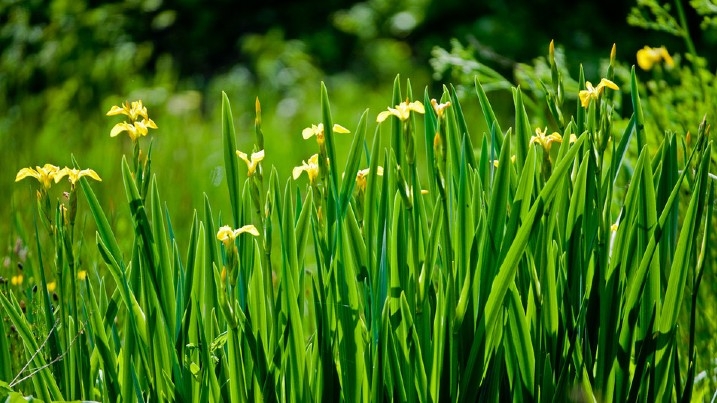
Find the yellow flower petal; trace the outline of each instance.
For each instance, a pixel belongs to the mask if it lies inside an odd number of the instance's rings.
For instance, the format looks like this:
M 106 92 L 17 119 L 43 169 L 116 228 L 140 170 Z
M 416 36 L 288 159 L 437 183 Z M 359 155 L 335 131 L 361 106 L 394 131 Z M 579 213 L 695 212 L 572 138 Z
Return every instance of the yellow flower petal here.
M 234 241 L 239 234 L 246 233 L 256 236 L 260 235 L 258 231 L 254 225 L 245 225 L 240 228 L 233 231 L 230 226 L 221 226 L 217 234 L 217 239 L 221 241 L 226 244 Z
M 148 118 L 148 113 L 146 107 L 144 107 L 142 101 L 138 100 L 131 103 L 130 113 L 129 115 L 132 120 L 137 120 L 140 116 L 147 120 Z
M 553 142 L 562 143 L 562 137 L 559 133 L 555 132 L 546 137 L 548 145 L 549 144 Z
M 265 155 L 265 154 L 264 150 L 262 150 L 252 153 L 251 158 L 252 161 L 256 161 L 258 162 L 263 160 Z
M 144 123 L 146 127 L 154 129 L 158 129 L 158 128 L 155 122 L 151 119 L 146 118 L 148 119 L 143 120 L 143 124 Z
M 672 67 L 674 64 L 674 62 L 664 46 L 659 48 L 653 48 L 646 46 L 642 49 L 638 50 L 637 55 L 637 61 L 640 68 L 647 71 L 651 69 L 657 63 L 663 60 L 668 67 Z
M 642 49 L 638 50 L 636 55 L 637 61 L 638 66 L 642 69 L 646 71 L 650 70 L 653 66 L 655 62 L 654 58 L 652 54 L 652 50 L 647 45 Z
M 301 173 L 305 171 L 306 167 L 304 166 L 298 166 L 293 168 L 292 173 L 294 180 L 296 180 L 300 177 Z
M 255 172 L 259 162 L 264 159 L 264 149 L 254 153 L 252 153 L 250 157 L 245 153 L 238 150 L 237 149 L 236 153 L 239 158 L 245 161 L 247 165 L 248 171 L 248 176 L 252 176 Z
M 313 136 L 318 135 L 323 133 L 323 125 L 321 122 L 319 125 L 311 124 L 313 125 L 302 130 L 302 136 L 304 139 L 308 139 L 312 137 Z
M 112 116 L 120 114 L 127 114 L 124 108 L 114 105 L 106 114 L 106 116 Z
M 377 117 L 377 123 L 381 123 L 387 119 L 392 114 L 388 111 L 383 111 L 379 113 Z
M 298 179 L 302 172 L 306 172 L 309 177 L 311 183 L 314 183 L 315 179 L 319 176 L 318 155 L 319 154 L 315 154 L 310 157 L 308 161 L 302 161 L 302 165 L 294 168 L 293 167 L 292 174 L 295 180 Z
M 395 108 L 389 107 L 388 106 L 387 111 L 382 111 L 377 117 L 377 122 L 382 123 L 387 118 L 392 115 L 398 117 L 402 121 L 406 121 L 410 116 L 410 112 L 413 111 L 417 113 L 424 114 L 425 110 L 423 104 L 419 101 L 410 102 L 410 104 L 407 100 L 395 106 Z
M 357 172 L 356 181 L 357 187 L 362 191 L 366 189 L 367 181 L 367 177 L 370 171 L 370 167 Z M 383 176 L 383 171 L 384 171 L 382 166 L 378 166 L 376 170 L 376 175 Z
M 228 226 L 221 226 L 217 233 L 217 239 L 223 242 L 225 242 L 233 239 L 233 230 Z
M 409 104 L 408 107 L 411 110 L 421 114 L 425 114 L 425 110 L 423 104 L 419 101 L 414 101 Z
M 670 68 L 674 67 L 674 61 L 670 55 L 665 47 L 664 46 L 660 48 L 661 56 L 664 61 L 666 66 Z
M 146 136 L 148 132 L 148 128 L 145 123 L 147 121 L 135 121 L 133 125 L 134 127 L 134 131 L 130 130 L 129 131 L 131 138 L 134 133 L 134 138 L 136 138 L 140 136 Z
M 619 90 L 619 87 L 612 81 L 605 78 L 602 78 L 597 88 L 598 92 L 601 93 L 603 88 L 606 87 L 615 90 Z
M 16 182 L 17 182 L 28 177 L 32 177 L 38 179 L 38 181 L 40 177 L 38 172 L 31 168 L 22 168 L 16 175 L 15 183 Z
M 236 238 L 239 234 L 246 233 L 250 234 L 256 237 L 260 235 L 257 229 L 254 225 L 245 225 L 240 228 L 234 231 L 234 237 Z
M 120 122 L 122 123 L 117 123 L 112 129 L 110 133 L 111 138 L 112 137 L 116 137 L 120 132 L 127 131 L 130 125 L 125 122 Z
M 344 127 L 338 124 L 334 124 L 332 127 L 332 130 L 333 132 L 345 134 L 350 133 L 350 131 Z
M 581 103 L 581 107 L 588 108 L 591 96 L 590 92 L 586 90 L 581 90 L 579 93 L 579 98 Z

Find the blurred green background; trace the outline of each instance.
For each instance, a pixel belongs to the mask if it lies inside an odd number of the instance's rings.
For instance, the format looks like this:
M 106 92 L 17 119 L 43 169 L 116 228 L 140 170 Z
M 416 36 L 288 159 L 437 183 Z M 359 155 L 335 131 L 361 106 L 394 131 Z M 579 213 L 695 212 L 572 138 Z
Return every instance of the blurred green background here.
M 481 61 L 512 81 L 519 65 L 545 55 L 551 38 L 569 57 L 567 67 L 575 78 L 581 61 L 589 77 L 597 77 L 613 43 L 617 43 L 618 59 L 632 65 L 636 50 L 647 44 L 681 51 L 682 43 L 674 37 L 630 26 L 625 21 L 634 3 L 614 0 L 600 2 L 492 0 L 473 3 L 454 0 L 280 1 L 244 2 L 225 0 L 134 0 L 112 1 L 56 0 L 0 0 L 0 193 L 9 196 L 0 208 L 3 266 L 0 271 L 11 270 L 18 251 L 17 237 L 32 228 L 36 184 L 29 180 L 13 183 L 19 168 L 50 163 L 61 166 L 70 165 L 74 154 L 82 168 L 93 168 L 104 180 L 94 186 L 119 236 L 131 236 L 128 213 L 124 206 L 120 167 L 121 156 L 132 153 L 128 137 L 109 138 L 110 127 L 122 119 L 104 116 L 111 106 L 127 100 L 142 99 L 160 129 L 150 132 L 153 139 L 152 166 L 181 241 L 195 208 L 201 209 L 203 194 L 207 194 L 216 211 L 228 211 L 221 146 L 220 91 L 226 91 L 232 104 L 240 149 L 250 153 L 254 138 L 254 98 L 261 100 L 266 141 L 266 167 L 275 165 L 284 181 L 292 168 L 317 150 L 314 142 L 301 139 L 300 130 L 320 120 L 319 82 L 327 83 L 335 121 L 354 131 L 361 112 L 370 107 L 369 121 L 391 101 L 391 85 L 396 75 L 410 79 L 417 97 L 427 86 L 432 96 L 439 97 L 442 84 L 474 74 L 467 65 L 463 72 L 456 55 Z M 476 135 L 485 130 L 475 94 L 468 86 L 463 107 Z M 512 121 L 512 101 L 508 90 L 490 93 L 504 121 Z M 713 33 L 695 28 L 695 42 L 701 47 L 715 44 Z M 688 18 L 697 28 L 701 19 L 691 13 Z M 52 197 L 61 198 L 62 186 L 55 186 Z M 145 148 L 150 138 L 142 139 Z

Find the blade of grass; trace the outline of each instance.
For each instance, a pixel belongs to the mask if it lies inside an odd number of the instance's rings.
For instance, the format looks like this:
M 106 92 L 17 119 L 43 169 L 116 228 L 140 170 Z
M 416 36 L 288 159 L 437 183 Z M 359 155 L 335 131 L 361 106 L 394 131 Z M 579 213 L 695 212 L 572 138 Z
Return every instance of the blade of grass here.
M 160 270 L 160 275 L 161 279 L 159 285 L 160 292 L 158 298 L 162 305 L 165 315 L 165 319 L 172 335 L 175 333 L 176 325 L 173 314 L 176 310 L 176 297 L 174 289 L 174 270 L 169 254 L 168 246 L 169 244 L 165 227 L 161 206 L 161 202 L 155 176 L 150 182 L 150 191 L 151 229 L 155 239 L 155 246 L 158 253 L 158 263 Z
M 526 161 L 531 135 L 531 128 L 529 118 L 523 102 L 522 92 L 519 86 L 516 88 L 512 88 L 515 112 L 516 116 L 515 129 L 515 150 L 517 171 L 520 176 L 523 168 L 523 161 Z
M 449 91 L 451 102 L 451 108 L 453 111 L 459 134 L 462 139 L 465 135 L 466 159 L 467 164 L 473 169 L 477 169 L 477 163 L 473 151 L 473 147 L 467 123 L 455 89 L 453 85 L 449 86 L 450 91 Z M 427 142 L 427 148 L 430 147 L 431 142 Z M 426 161 L 432 161 L 431 159 Z M 436 194 L 433 191 L 432 194 Z
M 366 132 L 366 121 L 368 110 L 365 110 L 361 116 L 350 149 L 344 172 L 344 177 L 339 198 L 340 202 L 339 210 L 340 214 L 339 219 L 341 219 L 345 213 L 355 185 L 355 174 L 358 170 Z
M 535 354 L 527 320 L 517 288 L 514 282 L 509 288 L 507 305 L 508 309 L 508 327 L 512 336 L 508 341 L 511 346 L 517 360 L 516 364 L 526 391 L 530 393 L 533 399 L 532 393 L 534 389 L 534 375 L 537 370 L 535 367 Z M 517 393 L 517 387 L 513 390 Z
M 232 112 L 229 100 L 226 93 L 222 91 L 222 134 L 224 154 L 224 164 L 226 171 L 228 188 L 233 216 L 233 228 L 239 228 L 239 218 L 240 202 L 238 164 L 236 152 L 237 148 L 236 143 L 236 138 Z
M 479 100 L 486 124 L 490 128 L 494 127 L 496 132 L 501 134 L 500 136 L 496 136 L 496 142 L 495 147 L 499 152 L 502 145 L 503 140 L 502 135 L 503 132 L 497 120 L 496 116 L 484 90 L 477 75 L 474 80 L 474 84 L 479 98 Z

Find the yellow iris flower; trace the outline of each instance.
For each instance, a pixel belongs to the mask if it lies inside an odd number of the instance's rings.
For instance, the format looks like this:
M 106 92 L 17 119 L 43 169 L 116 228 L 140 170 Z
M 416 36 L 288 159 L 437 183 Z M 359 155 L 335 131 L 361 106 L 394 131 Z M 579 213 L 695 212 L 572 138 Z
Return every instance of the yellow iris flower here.
M 110 136 L 114 137 L 122 132 L 126 131 L 133 141 L 137 140 L 139 137 L 147 135 L 149 129 L 156 129 L 158 128 L 154 121 L 148 117 L 147 108 L 143 105 L 141 100 L 138 101 L 126 102 L 121 106 L 114 106 L 107 112 L 106 116 L 125 115 L 130 118 L 130 122 L 122 122 L 115 125 L 111 131 Z
M 439 119 L 443 117 L 445 109 L 447 109 L 451 104 L 450 102 L 442 103 L 438 103 L 435 99 L 431 99 L 431 104 L 436 114 Z
M 367 184 L 367 175 L 369 174 L 370 168 L 367 168 L 362 170 L 358 171 L 356 178 L 356 182 L 357 188 L 361 191 L 365 191 Z M 383 176 L 383 167 L 378 166 L 376 171 L 376 175 Z
M 637 55 L 637 62 L 640 68 L 647 71 L 651 69 L 657 63 L 663 61 L 668 68 L 672 68 L 674 65 L 674 61 L 664 46 L 657 48 L 653 48 L 646 46 L 642 49 L 638 50 Z
M 310 182 L 314 183 L 316 179 L 319 175 L 318 154 L 315 154 L 310 157 L 308 161 L 302 161 L 302 165 L 293 168 L 292 174 L 294 179 L 297 180 L 302 172 L 306 172 L 309 177 Z
M 323 123 L 319 123 L 318 125 L 312 124 L 313 125 L 302 130 L 302 136 L 305 140 L 310 138 L 316 136 L 318 144 L 323 144 L 324 140 L 324 128 Z M 344 127 L 338 124 L 334 124 L 332 127 L 333 132 L 345 134 L 350 133 L 350 131 Z
M 540 130 L 540 128 L 536 128 L 535 131 L 536 135 L 532 136 L 530 140 L 530 144 L 538 144 L 543 147 L 546 152 L 550 152 L 551 145 L 553 142 L 562 143 L 562 136 L 558 132 L 554 132 L 547 136 L 547 128 Z
M 615 83 L 610 80 L 603 78 L 597 86 L 593 87 L 592 83 L 588 81 L 586 83 L 586 90 L 582 90 L 579 92 L 579 96 L 581 104 L 584 108 L 588 107 L 591 99 L 597 100 L 602 93 L 605 87 L 615 90 L 619 90 L 619 87 Z
M 30 168 L 24 168 L 19 171 L 16 176 L 15 183 L 27 177 L 32 177 L 36 179 L 47 189 L 51 186 L 53 181 L 58 182 L 59 178 L 56 177 L 60 171 L 59 167 L 50 164 L 46 164 L 42 167 L 36 166 L 36 169 Z
M 386 111 L 380 112 L 377 117 L 377 122 L 381 123 L 386 120 L 390 116 L 394 116 L 398 117 L 402 121 L 406 121 L 410 116 L 411 111 L 413 111 L 421 114 L 425 114 L 425 109 L 422 103 L 419 101 L 410 102 L 407 100 L 395 106 L 395 108 L 388 107 Z
M 138 121 L 131 123 L 125 122 L 117 123 L 112 129 L 110 135 L 111 137 L 115 137 L 125 130 L 133 141 L 143 136 L 147 136 L 149 128 L 156 129 L 158 128 L 156 124 L 150 119 L 146 120 Z
M 234 230 L 229 226 L 223 226 L 218 230 L 217 235 L 217 239 L 221 241 L 226 245 L 234 241 L 239 235 L 243 233 L 247 233 L 252 235 L 256 237 L 260 235 L 257 229 L 254 225 L 249 224 L 243 226 L 238 229 Z
M 127 101 L 120 107 L 118 106 L 112 106 L 112 108 L 107 112 L 106 116 L 112 116 L 122 114 L 127 116 L 133 121 L 137 121 L 140 116 L 145 119 L 149 119 L 147 109 L 143 104 L 141 100 L 131 102 Z
M 255 173 L 258 163 L 263 160 L 265 155 L 264 150 L 252 153 L 250 157 L 245 153 L 238 150 L 237 149 L 236 153 L 239 158 L 245 161 L 247 165 L 248 169 L 247 175 L 251 176 Z
M 78 170 L 80 169 L 72 169 L 65 167 L 58 172 L 54 181 L 58 182 L 62 177 L 67 176 L 73 186 L 81 177 L 86 176 L 98 181 L 103 181 L 94 170 L 90 169 Z

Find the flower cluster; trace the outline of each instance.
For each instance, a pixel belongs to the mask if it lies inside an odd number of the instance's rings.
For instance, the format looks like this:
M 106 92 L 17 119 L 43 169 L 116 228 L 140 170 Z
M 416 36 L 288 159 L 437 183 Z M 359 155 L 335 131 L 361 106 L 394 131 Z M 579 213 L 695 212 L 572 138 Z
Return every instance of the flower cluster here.
M 129 117 L 130 121 L 118 123 L 113 127 L 110 133 L 110 137 L 115 137 L 125 130 L 134 142 L 139 138 L 148 134 L 148 129 L 156 129 L 158 128 L 154 121 L 148 117 L 147 108 L 143 105 L 141 100 L 131 102 L 127 101 L 121 106 L 114 106 L 107 112 L 106 116 L 111 116 L 123 114 Z
M 58 183 L 63 177 L 67 176 L 72 186 L 83 176 L 87 176 L 98 181 L 102 180 L 94 170 L 90 169 L 86 169 L 82 170 L 65 167 L 61 169 L 57 166 L 50 164 L 46 164 L 42 167 L 38 166 L 34 168 L 23 168 L 17 173 L 15 181 L 17 182 L 28 177 L 32 177 L 36 179 L 42 184 L 44 189 L 49 189 L 53 182 Z

